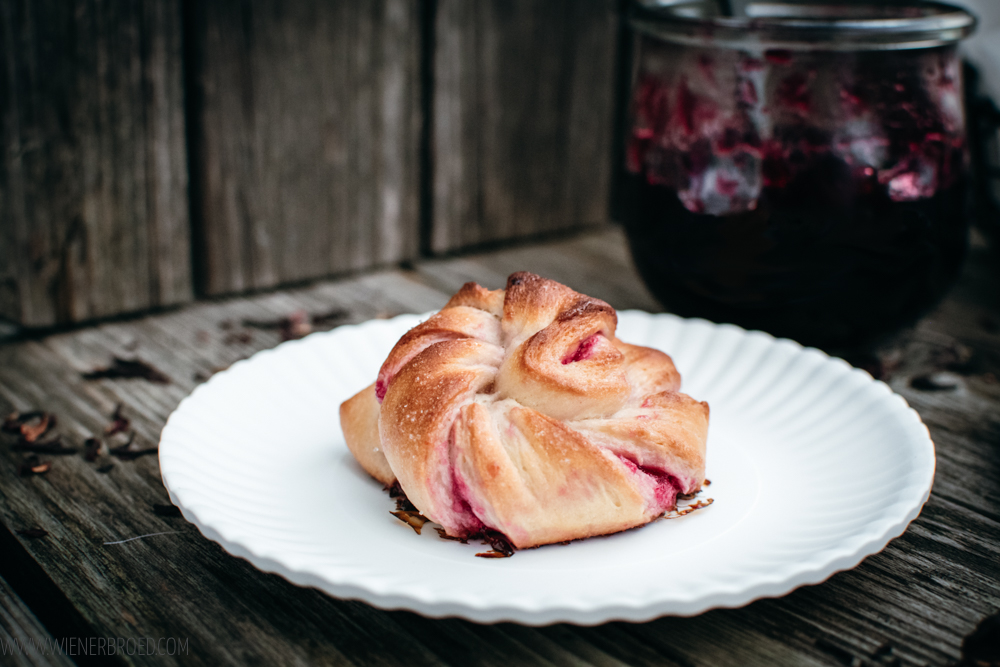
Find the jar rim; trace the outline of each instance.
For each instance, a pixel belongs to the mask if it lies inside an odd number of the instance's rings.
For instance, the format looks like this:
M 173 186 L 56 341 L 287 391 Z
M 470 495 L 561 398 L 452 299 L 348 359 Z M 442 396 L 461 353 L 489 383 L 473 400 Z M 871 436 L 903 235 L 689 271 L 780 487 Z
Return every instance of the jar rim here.
M 903 5 L 883 5 L 867 4 L 831 5 L 798 4 L 779 0 L 753 0 L 746 5 L 746 16 L 726 16 L 721 14 L 718 2 L 710 0 L 633 0 L 629 22 L 637 32 L 677 44 L 715 47 L 834 51 L 895 50 L 922 49 L 956 43 L 971 34 L 976 25 L 976 18 L 964 9 L 941 2 L 913 2 Z

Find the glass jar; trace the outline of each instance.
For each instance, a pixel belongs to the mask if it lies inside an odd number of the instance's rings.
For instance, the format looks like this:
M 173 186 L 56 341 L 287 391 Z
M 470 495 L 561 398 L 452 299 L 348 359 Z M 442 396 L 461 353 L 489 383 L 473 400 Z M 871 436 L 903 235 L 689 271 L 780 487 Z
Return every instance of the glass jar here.
M 742 17 L 720 16 L 713 1 L 691 1 L 634 5 L 631 23 L 637 35 L 623 195 L 624 220 L 636 266 L 655 296 L 676 313 L 736 324 L 823 347 L 860 344 L 912 322 L 939 300 L 958 275 L 967 244 L 967 156 L 961 70 L 955 44 L 973 30 L 974 18 L 962 10 L 936 2 L 907 6 L 823 6 L 751 1 Z

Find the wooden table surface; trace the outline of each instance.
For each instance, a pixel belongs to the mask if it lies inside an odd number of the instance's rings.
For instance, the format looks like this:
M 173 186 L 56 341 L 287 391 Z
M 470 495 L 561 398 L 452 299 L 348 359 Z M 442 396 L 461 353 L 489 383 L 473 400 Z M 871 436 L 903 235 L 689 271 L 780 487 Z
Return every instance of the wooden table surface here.
M 384 611 L 295 586 L 230 555 L 181 518 L 170 515 L 155 453 L 130 457 L 109 453 L 134 436 L 131 451 L 155 448 L 165 420 L 182 398 L 213 372 L 281 341 L 280 319 L 303 309 L 317 320 L 314 329 L 437 308 L 467 279 L 500 288 L 509 272 L 522 269 L 541 273 L 621 308 L 660 310 L 632 269 L 620 231 L 609 229 L 552 241 L 418 264 L 410 270 L 391 270 L 242 298 L 203 302 L 154 315 L 41 336 L 13 337 L 0 344 L 0 414 L 44 409 L 59 419 L 52 433 L 76 453 L 38 455 L 41 474 L 29 474 L 16 435 L 0 435 L 0 645 L 1 664 L 69 664 L 71 659 L 30 649 L 18 655 L 12 643 L 62 641 L 78 664 L 106 664 L 110 658 L 81 654 L 98 649 L 97 638 L 132 638 L 132 654 L 114 660 L 138 664 L 574 665 L 972 665 L 1000 645 L 1000 424 L 1000 260 L 977 236 L 962 278 L 944 303 L 920 323 L 874 352 L 849 351 L 853 361 L 878 375 L 920 412 L 937 446 L 937 470 L 933 492 L 920 517 L 884 550 L 822 584 L 732 610 L 714 610 L 692 618 L 667 617 L 641 624 L 614 622 L 591 628 L 562 624 L 537 628 L 508 623 L 481 625 L 458 619 L 433 620 L 405 611 Z M 145 362 L 170 378 L 85 378 L 85 374 L 108 366 L 115 357 Z M 104 444 L 94 461 L 85 456 L 85 441 L 94 436 Z M 122 432 L 106 434 L 119 404 Z M 170 637 L 175 655 L 138 655 L 167 649 Z M 164 534 L 126 542 L 121 540 L 152 533 Z

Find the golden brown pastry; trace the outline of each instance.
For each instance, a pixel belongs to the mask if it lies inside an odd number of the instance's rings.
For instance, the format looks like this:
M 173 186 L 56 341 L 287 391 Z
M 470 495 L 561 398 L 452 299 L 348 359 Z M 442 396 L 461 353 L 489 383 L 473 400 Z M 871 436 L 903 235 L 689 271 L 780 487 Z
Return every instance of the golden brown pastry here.
M 365 470 L 385 484 L 397 481 L 418 510 L 456 537 L 467 537 L 491 530 L 503 533 L 514 546 L 521 548 L 616 532 L 646 523 L 675 507 L 677 495 L 697 492 L 703 483 L 709 407 L 680 392 L 680 378 L 669 356 L 657 350 L 627 344 L 614 337 L 618 317 L 610 305 L 533 274 L 523 272 L 510 275 L 506 290 L 490 291 L 468 282 L 442 310 L 404 335 L 389 354 L 374 383 L 341 405 L 341 422 L 348 446 Z

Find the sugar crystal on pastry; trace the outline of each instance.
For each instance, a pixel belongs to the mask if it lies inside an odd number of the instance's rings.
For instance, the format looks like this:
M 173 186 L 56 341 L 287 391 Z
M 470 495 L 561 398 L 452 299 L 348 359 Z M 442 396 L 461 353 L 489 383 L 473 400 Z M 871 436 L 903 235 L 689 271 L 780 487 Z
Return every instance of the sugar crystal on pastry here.
M 647 523 L 675 507 L 677 496 L 698 492 L 704 480 L 709 406 L 680 392 L 680 376 L 668 355 L 655 349 L 631 345 L 616 338 L 617 315 L 610 305 L 533 274 L 521 272 L 511 275 L 504 290 L 490 291 L 474 283 L 466 283 L 442 310 L 404 334 L 385 360 L 374 383 L 341 405 L 341 422 L 348 446 L 363 468 L 384 484 L 397 482 L 420 513 L 442 526 L 448 535 L 463 538 L 496 530 L 516 547 L 523 548 L 617 532 Z

